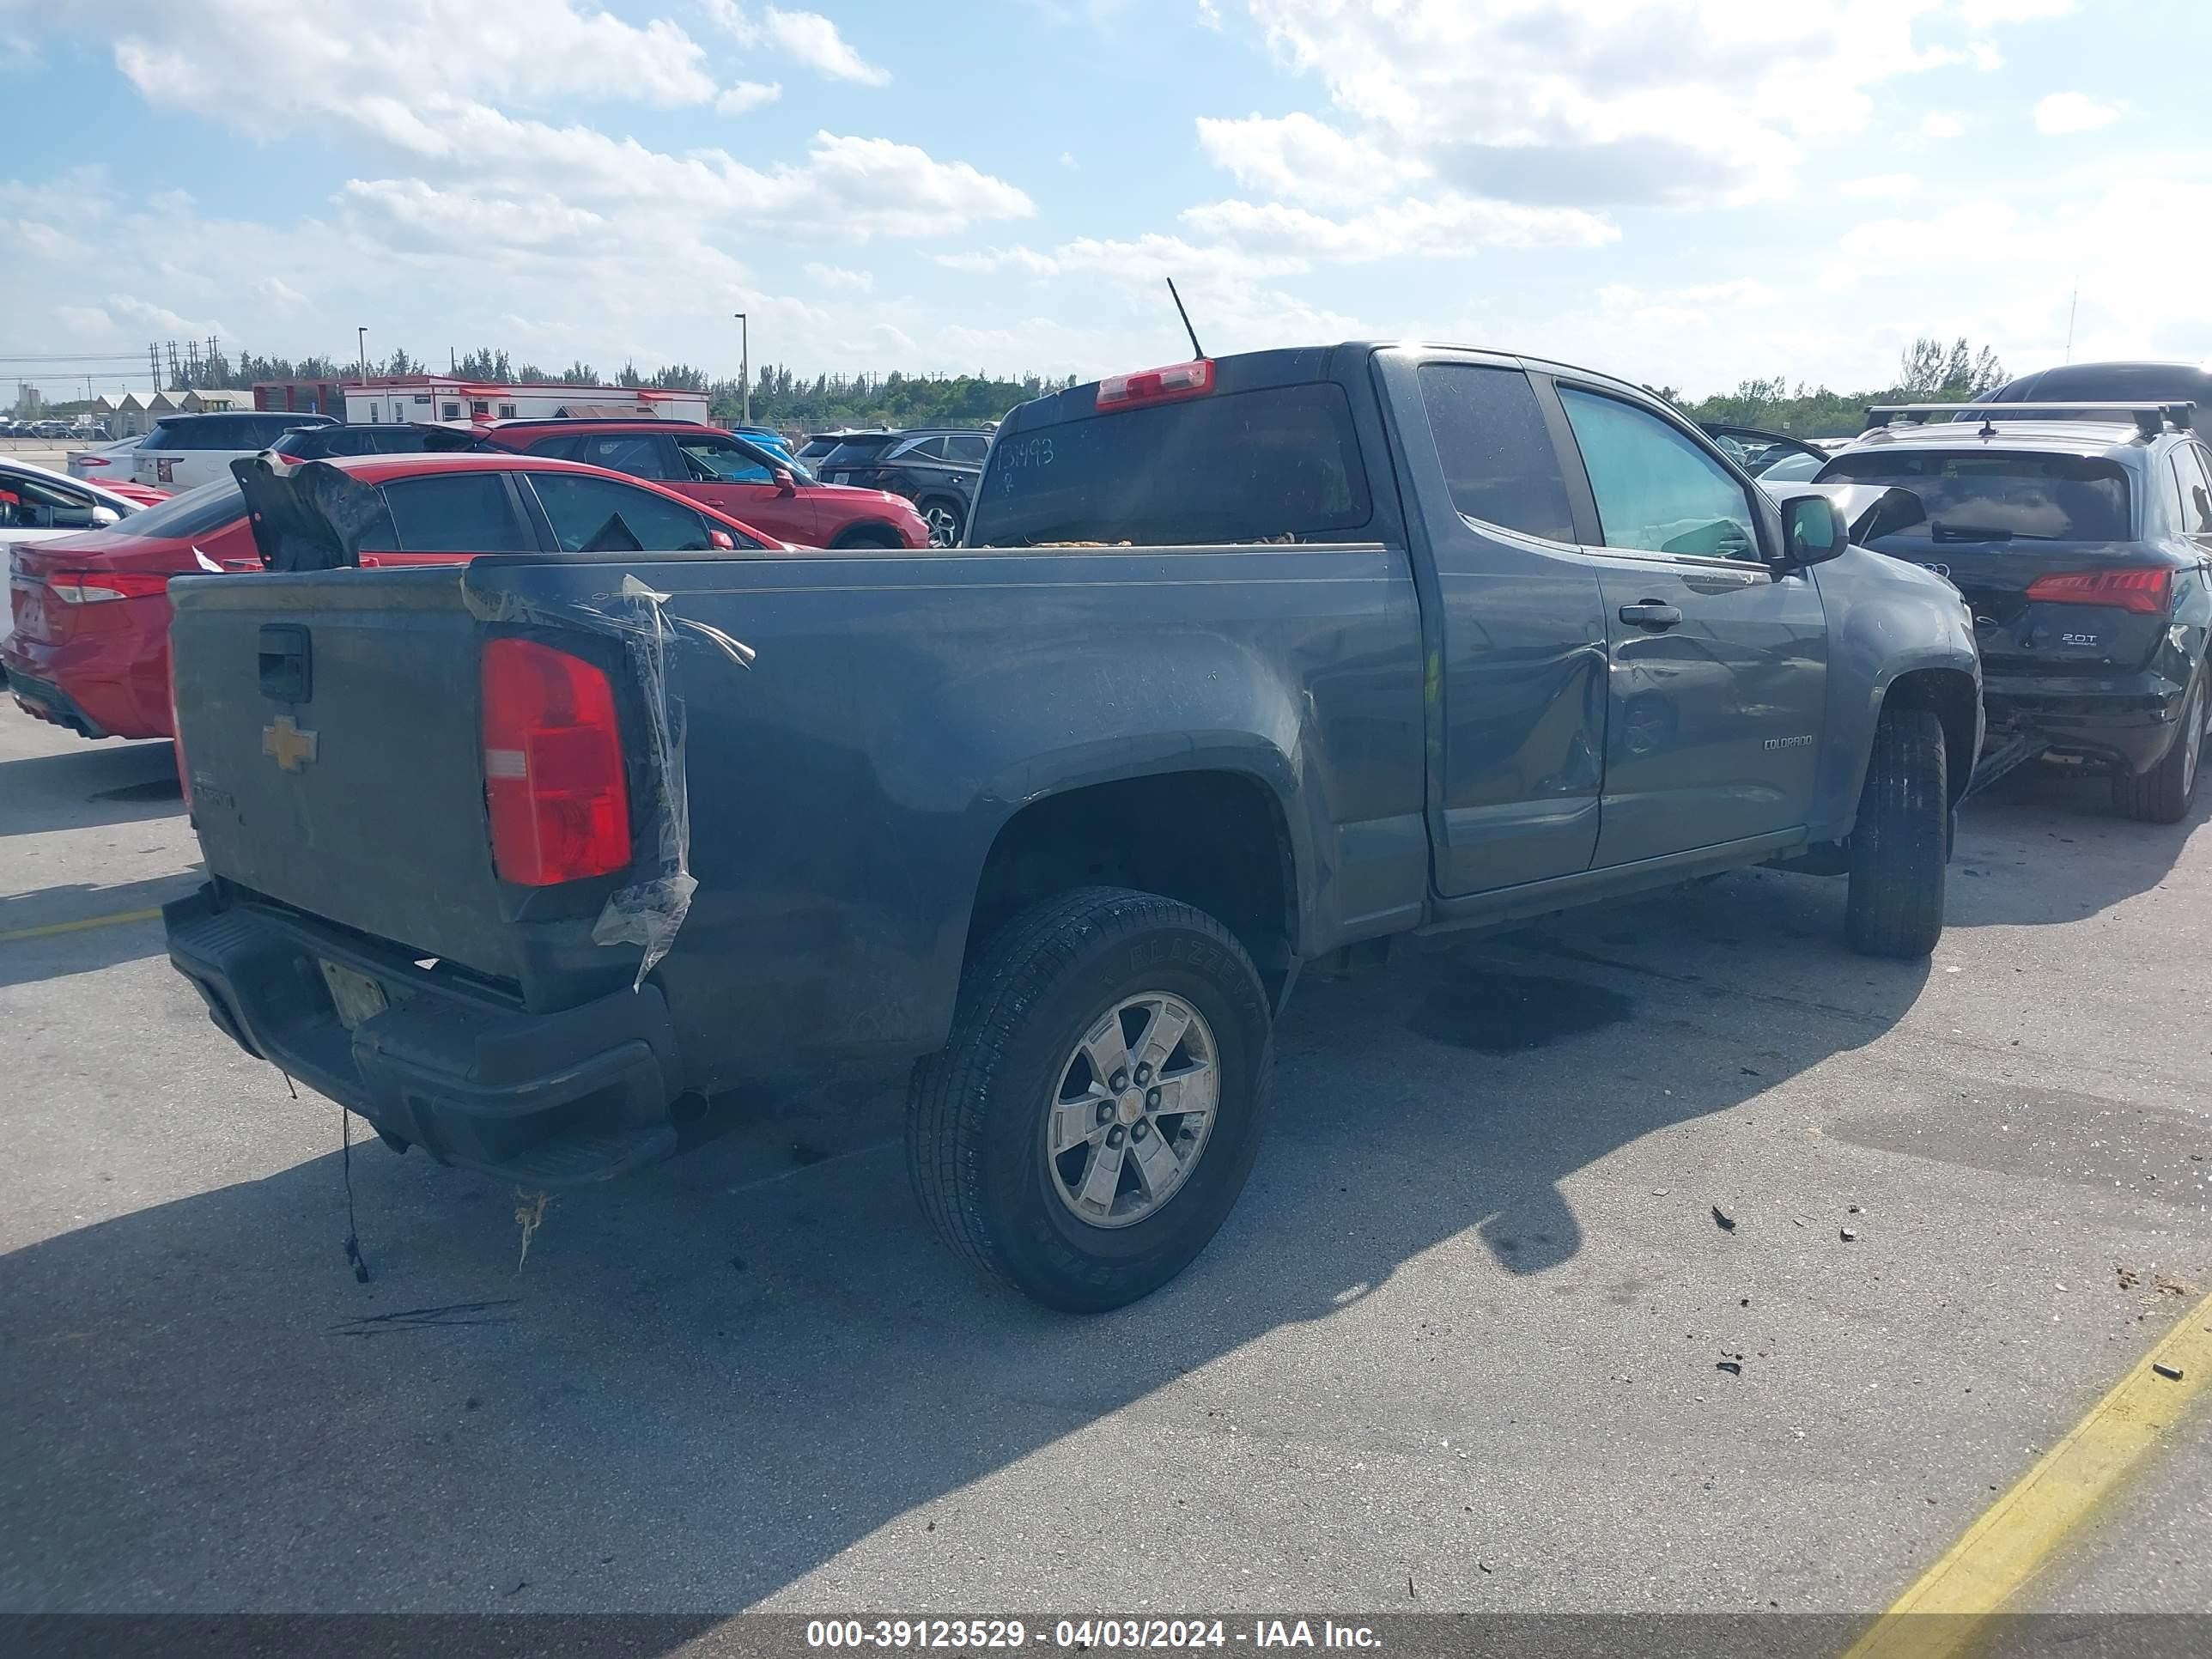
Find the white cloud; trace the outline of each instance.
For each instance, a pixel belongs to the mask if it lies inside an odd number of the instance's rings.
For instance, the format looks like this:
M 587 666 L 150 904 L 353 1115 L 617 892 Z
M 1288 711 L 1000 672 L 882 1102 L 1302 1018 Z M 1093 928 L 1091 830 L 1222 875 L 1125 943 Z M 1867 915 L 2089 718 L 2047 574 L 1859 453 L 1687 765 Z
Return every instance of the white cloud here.
M 780 83 L 740 81 L 720 94 L 714 105 L 716 112 L 728 117 L 740 115 L 779 99 L 782 90 Z
M 1971 27 L 1985 28 L 2000 25 L 2050 20 L 2070 15 L 2075 10 L 2077 0 L 1965 0 L 1961 9 L 1962 18 Z
M 1797 0 L 1787 8 L 1747 7 L 1733 0 L 1609 0 L 1573 8 L 1516 0 L 1251 0 L 1252 9 L 1279 61 L 1322 81 L 1337 118 L 1330 125 L 1309 118 L 1218 124 L 1206 133 L 1217 159 L 1254 177 L 1297 173 L 1287 145 L 1296 137 L 1320 164 L 1324 189 L 1349 190 L 1359 159 L 1380 158 L 1401 176 L 1427 176 L 1472 197 L 1597 210 L 1616 204 L 1698 204 L 1747 201 L 1789 192 L 1806 142 L 1863 130 L 1872 114 L 1871 89 L 1895 77 L 1963 60 L 1961 52 L 1920 38 L 1942 15 L 1949 0 Z
M 1196 0 L 1195 8 L 1196 20 L 1200 26 L 1215 33 L 1223 33 L 1225 26 L 1214 0 Z
M 1424 176 L 1428 169 L 1416 160 L 1394 157 L 1371 141 L 1351 137 L 1307 113 L 1295 112 L 1278 118 L 1255 115 L 1239 119 L 1199 117 L 1196 125 L 1200 150 L 1215 164 L 1226 169 L 1244 186 L 1296 199 L 1352 204 L 1371 199 L 1381 189 Z
M 889 71 L 862 58 L 842 38 L 834 22 L 820 14 L 803 11 L 785 11 L 771 6 L 764 12 L 763 28 L 767 38 L 793 57 L 829 77 L 870 86 L 886 85 L 891 78 Z
M 1923 187 L 1923 180 L 1915 174 L 1894 173 L 1860 177 L 1844 181 L 1836 187 L 1838 194 L 1848 198 L 1899 201 L 1918 196 Z
M 1954 111 L 1930 111 L 1924 115 L 1920 124 L 1920 131 L 1923 137 L 1936 140 L 1951 140 L 1962 137 L 1966 129 L 1965 118 Z
M 453 102 L 482 100 L 526 107 L 616 100 L 672 106 L 706 103 L 717 93 L 701 47 L 677 26 L 662 19 L 635 27 L 603 11 L 580 13 L 570 0 L 501 0 L 499 4 L 448 5 L 435 0 L 325 0 L 311 6 L 241 0 L 197 0 L 189 7 L 134 9 L 119 18 L 106 6 L 94 9 L 112 42 L 116 65 L 152 104 L 210 114 L 264 137 L 289 131 L 306 115 L 319 115 L 359 101 L 434 110 Z
M 1413 255 L 1462 255 L 1478 246 L 1525 247 L 1541 246 L 1594 246 L 1618 240 L 1620 231 L 1600 216 L 1573 209 L 1531 207 L 1443 192 L 1431 198 L 1407 198 L 1338 221 L 1300 206 L 1231 200 L 1191 207 L 1178 216 L 1184 225 L 1219 244 L 1247 250 L 1277 250 L 1357 263 Z
M 2099 130 L 2119 120 L 2125 112 L 2125 105 L 2103 103 L 2076 90 L 2050 94 L 2038 102 L 2033 113 L 2036 131 L 2046 136 L 2069 136 Z
M 865 294 L 872 290 L 874 279 L 871 272 L 810 261 L 803 268 L 805 275 L 817 288 L 836 291 Z

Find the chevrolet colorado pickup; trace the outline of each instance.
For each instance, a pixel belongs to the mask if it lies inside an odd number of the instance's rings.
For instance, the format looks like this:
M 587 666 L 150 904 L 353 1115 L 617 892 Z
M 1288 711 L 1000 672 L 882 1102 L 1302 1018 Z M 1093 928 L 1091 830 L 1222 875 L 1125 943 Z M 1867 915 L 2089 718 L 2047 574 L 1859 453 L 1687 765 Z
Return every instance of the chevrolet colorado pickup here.
M 1770 500 L 1698 430 L 1633 386 L 1556 363 L 1396 343 L 1265 351 L 1106 379 L 1018 407 L 994 435 L 964 547 L 928 551 L 649 553 L 611 520 L 580 555 L 505 555 L 451 569 L 358 570 L 345 476 L 324 463 L 241 471 L 275 573 L 176 583 L 173 643 L 182 769 L 211 881 L 166 913 L 170 955 L 231 1038 L 368 1119 L 389 1143 L 538 1186 L 610 1176 L 685 1145 L 708 1098 L 885 1067 L 908 1080 L 908 1167 L 921 1206 L 956 1249 L 1051 1306 L 1102 1310 L 1147 1294 L 1198 1255 L 1236 1200 L 1261 1143 L 1273 1024 L 1303 968 L 1355 966 L 1403 933 L 1494 926 L 1758 862 L 1846 875 L 1845 931 L 1862 951 L 1922 957 L 1940 935 L 1951 816 L 1982 738 L 1978 671 L 1967 612 L 1941 577 L 1852 546 L 1826 497 Z

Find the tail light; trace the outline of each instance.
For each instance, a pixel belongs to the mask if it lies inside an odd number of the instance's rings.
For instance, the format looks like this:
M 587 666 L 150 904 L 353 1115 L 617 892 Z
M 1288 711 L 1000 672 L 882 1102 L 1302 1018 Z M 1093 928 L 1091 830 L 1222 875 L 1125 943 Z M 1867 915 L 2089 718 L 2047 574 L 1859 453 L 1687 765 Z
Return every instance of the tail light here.
M 46 578 L 46 588 L 66 604 L 89 604 L 164 595 L 169 578 L 168 573 L 112 572 L 80 572 L 63 571 Z
M 482 716 L 486 794 L 495 867 L 503 880 L 542 887 L 607 873 L 628 866 L 632 848 L 625 769 L 611 684 L 601 669 L 573 655 L 531 641 L 509 638 L 487 641 L 481 661 Z
M 1102 412 L 1200 396 L 1212 392 L 1214 386 L 1215 365 L 1212 360 L 1202 359 L 1107 378 L 1099 383 L 1094 407 Z
M 2170 605 L 2172 570 L 2161 568 L 2135 568 L 2045 575 L 2032 583 L 2026 596 L 2032 601 L 2105 606 L 2146 615 L 2163 615 Z

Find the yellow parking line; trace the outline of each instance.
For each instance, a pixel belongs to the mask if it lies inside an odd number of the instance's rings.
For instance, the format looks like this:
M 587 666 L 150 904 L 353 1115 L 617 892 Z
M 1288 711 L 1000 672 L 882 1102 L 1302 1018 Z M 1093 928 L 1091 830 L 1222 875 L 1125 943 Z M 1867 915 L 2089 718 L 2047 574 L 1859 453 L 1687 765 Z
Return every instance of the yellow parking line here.
M 1967 1648 L 1984 1620 L 1999 1610 L 2185 1413 L 2212 1377 L 2212 1296 L 2208 1296 L 2176 1325 L 2086 1416 L 1999 1499 L 1848 1650 L 1844 1659 L 1944 1659 Z
M 108 926 L 139 922 L 160 918 L 161 909 L 156 907 L 27 927 L 0 933 L 0 943 L 52 936 Z

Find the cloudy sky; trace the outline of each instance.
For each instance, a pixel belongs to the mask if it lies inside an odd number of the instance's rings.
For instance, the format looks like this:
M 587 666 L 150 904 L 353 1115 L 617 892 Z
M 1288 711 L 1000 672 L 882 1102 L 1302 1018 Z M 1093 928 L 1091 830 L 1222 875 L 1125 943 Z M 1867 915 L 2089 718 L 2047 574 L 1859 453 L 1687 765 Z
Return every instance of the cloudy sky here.
M 737 366 L 736 310 L 750 313 L 753 359 L 813 370 L 1112 372 L 1185 355 L 1160 276 L 1175 275 L 1210 351 L 1367 336 L 1422 335 L 1534 351 L 1702 393 L 1753 375 L 1877 385 L 1913 334 L 1971 335 L 2020 370 L 2060 360 L 2078 287 L 2073 355 L 2212 357 L 2212 9 L 2198 0 L 981 0 L 960 4 L 845 0 L 824 13 L 741 0 L 1 0 L 0 354 L 128 352 L 185 334 L 276 355 L 352 355 L 356 325 L 422 357 L 488 343 L 545 364 Z

